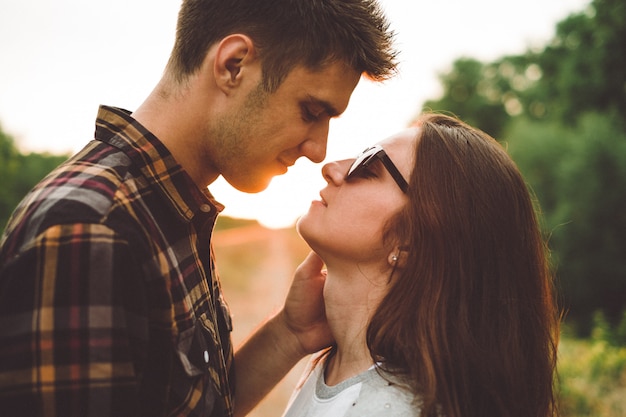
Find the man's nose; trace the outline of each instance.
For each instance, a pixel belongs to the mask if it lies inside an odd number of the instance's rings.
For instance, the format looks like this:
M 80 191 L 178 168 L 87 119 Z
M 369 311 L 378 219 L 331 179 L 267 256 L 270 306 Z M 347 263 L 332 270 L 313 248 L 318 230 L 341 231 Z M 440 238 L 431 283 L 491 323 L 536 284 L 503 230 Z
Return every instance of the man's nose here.
M 311 127 L 308 138 L 303 142 L 301 150 L 304 156 L 305 156 L 313 162 L 318 163 L 322 162 L 326 156 L 327 145 L 329 129 L 329 125 L 328 121 L 323 123 L 317 124 Z

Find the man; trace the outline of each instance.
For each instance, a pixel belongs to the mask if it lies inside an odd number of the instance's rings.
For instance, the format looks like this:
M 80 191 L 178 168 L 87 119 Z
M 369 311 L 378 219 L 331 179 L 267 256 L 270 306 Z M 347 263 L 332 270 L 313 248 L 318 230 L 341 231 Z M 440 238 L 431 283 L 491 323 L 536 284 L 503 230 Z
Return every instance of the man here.
M 134 113 L 102 105 L 97 118 L 95 140 L 37 185 L 17 208 L 2 237 L 0 256 L 0 415 L 41 416 L 229 416 L 247 414 L 300 358 L 331 343 L 322 305 L 320 265 L 311 259 L 298 269 L 284 308 L 266 323 L 233 355 L 230 340 L 231 321 L 214 269 L 210 238 L 215 219 L 222 208 L 206 188 L 220 175 L 241 192 L 260 192 L 275 175 L 283 174 L 301 155 L 319 163 L 325 156 L 329 120 L 343 112 L 362 74 L 382 81 L 396 70 L 389 27 L 374 0 L 230 0 L 184 0 L 180 11 L 175 45 L 161 82 Z M 115 65 L 114 57 L 104 57 L 108 65 Z

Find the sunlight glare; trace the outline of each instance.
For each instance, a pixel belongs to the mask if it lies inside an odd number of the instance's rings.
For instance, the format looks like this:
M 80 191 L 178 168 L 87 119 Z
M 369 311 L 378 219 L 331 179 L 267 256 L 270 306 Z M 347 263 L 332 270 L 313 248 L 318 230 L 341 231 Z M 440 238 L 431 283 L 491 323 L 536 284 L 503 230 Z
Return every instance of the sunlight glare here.
M 321 175 L 321 165 L 314 164 L 307 160 L 301 158 L 289 170 L 289 175 L 284 175 L 273 178 L 267 189 L 260 193 L 250 194 L 238 191 L 231 186 L 221 177 L 209 187 L 214 197 L 226 207 L 222 214 L 231 217 L 246 219 L 255 218 L 262 226 L 272 229 L 279 229 L 293 227 L 299 217 L 307 211 L 312 200 L 319 198 L 319 191 L 326 185 Z

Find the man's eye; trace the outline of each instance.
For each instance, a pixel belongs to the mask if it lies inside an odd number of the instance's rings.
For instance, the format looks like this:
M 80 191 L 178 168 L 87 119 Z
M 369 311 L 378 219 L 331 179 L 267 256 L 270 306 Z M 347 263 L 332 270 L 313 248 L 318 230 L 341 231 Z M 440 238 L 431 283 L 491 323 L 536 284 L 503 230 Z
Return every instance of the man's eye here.
M 309 108 L 303 106 L 302 111 L 302 118 L 307 122 L 314 122 L 319 120 L 321 112 L 320 114 L 316 114 L 312 112 Z

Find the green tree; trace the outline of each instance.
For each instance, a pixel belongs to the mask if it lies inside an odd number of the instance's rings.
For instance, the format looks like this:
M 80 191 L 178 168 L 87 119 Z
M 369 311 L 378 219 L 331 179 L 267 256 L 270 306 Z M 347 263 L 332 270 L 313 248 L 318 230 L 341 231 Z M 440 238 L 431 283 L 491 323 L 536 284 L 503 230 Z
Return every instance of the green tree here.
M 13 138 L 4 132 L 0 126 L 0 184 L 3 184 L 0 188 L 0 229 L 2 229 L 8 218 L 16 203 L 13 191 L 13 184 L 19 164 L 19 153 L 14 143 Z
M 424 111 L 444 111 L 452 113 L 471 125 L 478 126 L 483 130 L 493 136 L 499 137 L 508 118 L 506 111 L 502 102 L 499 83 L 501 82 L 496 71 L 475 59 L 465 58 L 454 61 L 452 70 L 448 73 L 444 73 L 439 76 L 445 91 L 443 97 L 437 100 L 426 101 L 423 106 Z
M 524 115 L 537 120 L 557 120 L 566 125 L 573 125 L 577 118 L 590 111 L 598 111 L 621 115 L 626 114 L 626 55 L 623 51 L 626 44 L 626 3 L 622 0 L 594 0 L 583 12 L 573 14 L 557 24 L 555 37 L 542 49 L 528 51 L 520 55 L 506 56 L 489 63 L 482 63 L 474 59 L 465 57 L 454 61 L 451 71 L 439 75 L 444 92 L 441 98 L 427 101 L 421 110 L 443 110 L 451 112 L 495 137 L 500 138 L 513 118 Z
M 582 332 L 589 332 L 593 311 L 601 309 L 614 324 L 626 306 L 626 219 L 626 147 L 626 52 L 626 3 L 622 0 L 594 0 L 582 11 L 571 15 L 558 23 L 554 37 L 545 47 L 484 63 L 465 57 L 454 61 L 451 72 L 440 75 L 444 94 L 439 99 L 426 101 L 423 110 L 441 110 L 451 112 L 467 122 L 508 143 L 512 154 L 537 195 L 544 212 L 546 228 L 557 264 L 564 305 L 569 309 L 569 319 L 578 323 Z
M 34 185 L 35 185 L 46 175 L 66 159 L 67 155 L 53 155 L 46 153 L 35 153 L 23 154 L 19 152 L 12 137 L 3 131 L 0 126 L 0 179 L 2 186 L 0 189 L 0 230 L 4 229 L 10 215 L 20 201 Z
M 626 55 L 623 51 L 626 44 L 626 3 L 622 0 L 594 0 L 585 11 L 570 16 L 557 25 L 556 36 L 544 50 L 531 57 L 541 70 L 542 76 L 536 82 L 531 94 L 527 96 L 526 106 L 539 103 L 546 111 L 544 115 L 570 125 L 583 114 L 589 111 L 598 111 L 626 115 Z M 530 112 L 530 116 L 538 116 Z
M 536 194 L 544 211 L 545 228 L 550 237 L 550 245 L 554 251 L 560 288 L 562 292 L 564 306 L 571 321 L 577 324 L 580 334 L 587 334 L 591 327 L 591 321 L 594 311 L 602 310 L 614 324 L 618 322 L 626 305 L 626 261 L 623 257 L 626 253 L 626 209 L 626 134 L 610 116 L 590 113 L 583 117 L 576 126 L 567 127 L 554 123 L 541 123 L 518 120 L 511 129 L 508 150 Z

